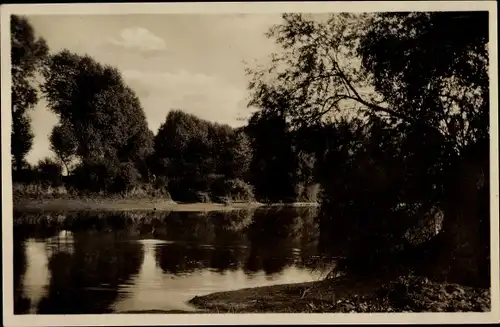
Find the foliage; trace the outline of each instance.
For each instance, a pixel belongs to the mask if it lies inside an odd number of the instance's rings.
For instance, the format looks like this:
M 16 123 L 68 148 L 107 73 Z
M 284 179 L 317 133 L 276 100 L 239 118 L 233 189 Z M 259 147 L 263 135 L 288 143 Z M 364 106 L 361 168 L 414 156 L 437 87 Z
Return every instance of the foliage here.
M 71 163 L 75 161 L 75 155 L 77 147 L 77 141 L 74 134 L 72 130 L 70 130 L 68 125 L 57 124 L 53 129 L 50 135 L 50 145 L 51 149 L 57 156 L 59 160 L 64 166 L 68 175 L 70 174 L 71 170 Z
M 32 184 L 37 182 L 39 176 L 35 167 L 27 163 L 22 169 L 18 170 L 15 173 L 13 170 L 13 183 L 28 184 Z
M 293 173 L 291 167 L 289 167 L 291 155 L 290 150 L 290 141 L 286 127 L 282 119 L 277 115 L 268 116 L 261 112 L 257 112 L 251 118 L 246 130 L 252 141 L 252 147 L 254 150 L 254 156 L 250 166 L 252 184 L 255 186 L 256 196 L 259 201 L 270 202 L 276 202 L 280 199 L 293 198 L 293 186 L 288 181 L 288 173 Z
M 155 179 L 155 183 L 154 187 L 161 192 L 169 193 L 168 192 L 168 180 L 165 175 L 160 175 Z
M 42 66 L 45 58 L 48 52 L 48 48 L 44 39 L 36 37 L 34 29 L 26 18 L 14 15 L 12 15 L 10 21 L 11 35 L 11 57 L 12 65 L 11 70 L 12 76 L 11 105 L 12 121 L 11 150 L 14 178 L 17 181 L 21 170 L 26 167 L 25 157 L 31 148 L 34 136 L 31 130 L 29 112 L 36 104 L 38 100 L 38 92 L 36 86 L 36 73 Z
M 117 191 L 123 191 L 121 190 L 129 191 L 137 185 L 138 185 L 140 179 L 140 175 L 133 163 L 129 162 L 125 162 L 120 164 L 118 173 L 113 187 Z
M 100 64 L 88 56 L 81 56 L 65 50 L 50 56 L 47 67 L 43 72 L 45 79 L 42 89 L 51 110 L 59 116 L 60 121 L 51 134 L 51 146 L 66 167 L 75 157 L 79 162 L 73 173 L 82 181 L 77 182 L 78 186 L 95 190 L 124 191 L 129 183 L 137 179 L 137 169 L 143 178 L 147 180 L 148 172 L 145 164 L 147 156 L 152 153 L 152 132 L 148 129 L 144 112 L 136 95 L 130 88 L 126 86 L 120 73 L 114 68 Z M 86 178 L 90 178 L 91 184 Z
M 411 275 L 409 276 L 401 276 L 389 282 L 385 283 L 373 292 L 365 295 L 356 295 L 337 301 L 331 309 L 326 311 L 332 312 L 485 312 L 490 310 L 490 292 L 486 289 L 473 288 L 449 283 L 440 283 L 434 282 L 426 278 L 421 278 Z
M 210 203 L 211 201 L 210 195 L 206 192 L 202 191 L 198 191 L 195 193 L 196 195 L 195 201 L 201 203 Z
M 246 133 L 242 130 L 234 130 L 229 134 L 231 135 L 226 145 L 222 147 L 222 153 L 220 162 L 224 164 L 224 168 L 222 168 L 220 172 L 229 178 L 236 179 L 247 179 L 249 169 L 253 154 L 253 150 L 249 139 Z
M 380 15 L 363 41 L 359 51 L 363 58 L 363 65 L 373 78 L 375 88 L 391 107 L 405 108 L 404 113 L 413 120 L 410 127 L 414 132 L 413 142 L 406 150 L 416 170 L 438 173 L 434 189 L 429 187 L 420 189 L 420 194 L 426 193 L 434 196 L 436 206 L 444 211 L 442 239 L 445 254 L 437 261 L 450 274 L 459 271 L 464 275 L 464 282 L 472 274 L 477 281 L 489 280 L 489 251 L 489 213 L 481 209 L 488 200 L 489 140 L 488 16 L 487 12 L 446 12 L 428 14 Z M 383 50 L 389 44 L 393 44 L 394 53 L 390 56 Z M 422 141 L 432 138 L 433 145 Z M 424 174 L 420 174 L 420 179 L 428 180 Z
M 474 186 L 454 182 L 464 171 L 458 168 L 464 160 L 486 163 L 488 155 L 486 147 L 474 158 L 465 154 L 488 138 L 489 81 L 488 76 L 488 21 L 486 12 L 460 12 L 426 13 L 353 14 L 347 13 L 332 14 L 324 21 L 305 14 L 283 14 L 283 23 L 272 27 L 268 34 L 282 49 L 272 55 L 270 66 L 247 71 L 254 78 L 249 86 L 252 93 L 251 105 L 261 108 L 259 117 L 275 117 L 281 125 L 275 128 L 278 136 L 292 130 L 307 139 L 298 143 L 299 148 L 316 157 L 315 177 L 323 188 L 323 229 L 329 230 L 328 238 L 339 243 L 347 238 L 349 251 L 370 256 L 405 248 L 404 234 L 433 208 L 445 209 L 456 198 L 454 189 L 477 194 Z M 448 210 L 444 224 L 454 219 Z M 281 140 L 280 145 L 293 143 Z M 451 247 L 459 245 L 451 240 Z
M 358 51 L 362 59 L 362 65 L 371 75 L 375 90 L 382 95 L 388 106 L 399 109 L 411 121 L 425 121 L 426 125 L 437 130 L 459 151 L 467 145 L 488 136 L 489 88 L 488 65 L 488 12 L 461 13 L 457 12 L 437 13 L 416 13 L 384 14 L 376 16 L 367 34 L 362 38 Z M 385 50 L 390 44 L 392 50 L 390 54 Z
M 285 14 L 283 24 L 274 26 L 269 33 L 282 48 L 281 52 L 273 54 L 271 66 L 268 70 L 247 70 L 254 77 L 249 87 L 253 92 L 252 103 L 265 111 L 280 112 L 287 120 L 291 127 L 308 126 L 358 117 L 364 122 L 374 116 L 385 119 L 391 127 L 426 127 L 438 131 L 457 148 L 487 135 L 488 90 L 487 13 L 482 12 L 468 13 L 443 12 L 438 13 L 332 14 L 327 21 L 319 22 L 306 15 L 298 14 Z
M 13 189 L 12 193 L 15 202 L 18 199 L 34 199 L 38 200 L 46 198 L 66 198 L 70 196 L 77 196 L 74 194 L 64 186 L 60 186 L 54 187 L 50 185 L 44 184 L 40 182 L 27 184 L 23 183 L 17 183 L 13 184 Z
M 203 120 L 193 115 L 185 113 L 179 110 L 174 110 L 169 112 L 164 123 L 160 128 L 154 140 L 154 154 L 151 160 L 154 173 L 158 176 L 168 179 L 168 187 L 174 199 L 182 201 L 198 201 L 200 197 L 199 192 L 210 194 L 211 185 L 219 178 L 230 179 L 246 178 L 252 153 L 247 136 L 241 131 L 232 128 L 226 125 L 220 125 Z M 209 200 L 203 196 L 204 202 Z M 230 188 L 225 191 L 230 192 Z
M 113 183 L 118 174 L 117 163 L 111 163 L 106 161 L 94 162 L 85 161 L 75 167 L 72 174 L 68 180 L 69 184 L 75 187 L 79 190 L 84 191 L 96 192 L 105 191 L 111 192 L 113 189 Z
M 52 186 L 62 186 L 62 166 L 56 162 L 49 158 L 45 158 L 39 162 L 36 168 L 38 175 L 38 180 L 43 182 Z
M 218 178 L 212 183 L 210 191 L 212 199 L 217 202 L 240 201 L 250 201 L 254 199 L 254 196 L 252 186 L 248 184 L 242 180 L 238 179 L 234 179 Z
M 302 190 L 315 184 L 314 172 L 315 162 L 315 157 L 300 147 L 301 135 L 296 131 L 290 130 L 285 118 L 278 113 L 268 112 L 262 109 L 253 115 L 245 129 L 251 140 L 254 151 L 253 159 L 250 165 L 251 181 L 255 188 L 257 199 L 267 202 L 294 202 L 303 197 Z

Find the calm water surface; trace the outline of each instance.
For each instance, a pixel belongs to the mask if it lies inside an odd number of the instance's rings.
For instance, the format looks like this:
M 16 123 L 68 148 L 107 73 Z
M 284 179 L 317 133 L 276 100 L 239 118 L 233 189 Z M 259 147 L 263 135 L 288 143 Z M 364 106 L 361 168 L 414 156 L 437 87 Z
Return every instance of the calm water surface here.
M 81 314 L 186 311 L 195 310 L 187 303 L 192 297 L 210 293 L 251 287 L 318 280 L 329 269 L 320 263 L 317 242 L 317 229 L 314 223 L 315 209 L 297 209 L 263 209 L 225 213 L 93 213 L 58 214 L 54 213 L 16 213 L 14 237 L 14 308 L 16 314 Z

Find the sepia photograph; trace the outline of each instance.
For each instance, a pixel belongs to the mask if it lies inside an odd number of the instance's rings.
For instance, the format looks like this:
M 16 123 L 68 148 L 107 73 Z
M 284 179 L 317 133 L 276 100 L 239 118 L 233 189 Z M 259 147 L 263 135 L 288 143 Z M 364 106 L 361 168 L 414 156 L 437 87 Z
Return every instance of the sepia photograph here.
M 496 3 L 491 1 L 345 2 L 315 3 L 217 3 L 2 5 L 2 182 L 3 320 L 5 326 L 34 326 L 258 323 L 489 322 L 499 322 L 498 126 Z

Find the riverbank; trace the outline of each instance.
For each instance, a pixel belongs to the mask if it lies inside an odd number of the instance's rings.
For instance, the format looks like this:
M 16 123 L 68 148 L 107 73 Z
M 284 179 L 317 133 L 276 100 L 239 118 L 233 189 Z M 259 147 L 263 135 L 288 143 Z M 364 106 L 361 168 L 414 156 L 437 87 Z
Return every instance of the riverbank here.
M 39 200 L 31 199 L 15 199 L 13 205 L 15 210 L 26 211 L 137 211 L 205 211 L 222 211 L 240 209 L 250 209 L 264 206 L 259 203 L 236 203 L 229 205 L 210 203 L 177 203 L 171 200 L 153 199 L 43 199 Z
M 194 298 L 189 302 L 203 312 L 212 313 L 342 313 L 355 312 L 359 313 L 378 312 L 485 312 L 490 311 L 490 290 L 463 286 L 456 284 L 434 282 L 425 278 L 409 277 L 400 277 L 387 282 L 387 278 L 377 278 L 360 280 L 343 278 L 325 280 L 307 283 L 279 285 L 244 289 L 226 292 L 220 292 Z
M 13 204 L 14 210 L 25 211 L 149 211 L 223 211 L 247 209 L 252 209 L 264 207 L 275 207 L 279 206 L 288 207 L 294 207 L 317 206 L 317 203 L 266 204 L 255 202 L 236 202 L 228 204 L 210 203 L 177 203 L 174 201 L 154 198 L 148 199 L 141 198 L 137 199 L 114 199 L 110 198 L 92 199 L 57 199 L 59 198 L 45 199 L 15 198 Z

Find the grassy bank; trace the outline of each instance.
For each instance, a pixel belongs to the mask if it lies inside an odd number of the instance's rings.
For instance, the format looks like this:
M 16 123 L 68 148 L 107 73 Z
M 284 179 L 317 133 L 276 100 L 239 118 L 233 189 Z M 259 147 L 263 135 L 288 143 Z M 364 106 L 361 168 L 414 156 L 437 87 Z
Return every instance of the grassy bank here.
M 193 298 L 190 302 L 202 311 L 212 313 L 263 313 L 267 312 L 282 313 L 317 313 L 328 312 L 332 313 L 367 312 L 483 312 L 490 311 L 490 289 L 471 288 L 455 284 L 433 282 L 425 278 L 409 277 L 399 277 L 388 281 L 384 278 L 374 278 L 370 280 L 360 280 L 344 278 L 331 279 L 307 283 L 279 285 L 216 293 Z
M 276 207 L 280 206 L 287 207 L 295 207 L 318 206 L 314 203 L 266 204 L 255 202 L 235 202 L 230 204 L 210 203 L 176 203 L 175 201 L 158 198 L 104 198 L 92 198 L 70 199 L 66 198 L 40 199 L 28 199 L 18 198 L 14 200 L 14 209 L 22 211 L 125 211 L 146 211 L 150 210 L 165 211 L 222 211 L 246 209 L 252 209 L 262 207 Z
M 104 211 L 133 211 L 138 210 L 145 211 L 149 210 L 168 211 L 222 211 L 240 209 L 251 209 L 259 207 L 296 207 L 319 206 L 316 202 L 278 203 L 267 204 L 254 201 L 239 201 L 233 200 L 221 201 L 222 203 L 211 202 L 185 203 L 179 203 L 171 199 L 169 194 L 149 187 L 139 187 L 127 192 L 116 194 L 94 193 L 83 194 L 64 187 L 53 187 L 34 184 L 31 185 L 13 184 L 13 205 L 16 210 L 55 211 L 85 211 L 89 210 Z
M 138 210 L 143 211 L 153 210 L 162 211 L 219 211 L 256 208 L 264 205 L 257 203 L 236 203 L 228 204 L 206 203 L 177 203 L 171 200 L 167 200 L 159 198 L 92 198 L 70 199 L 66 198 L 40 199 L 28 199 L 18 198 L 14 200 L 14 209 L 22 211 L 88 211 L 92 210 L 97 211 L 134 211 Z

